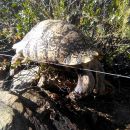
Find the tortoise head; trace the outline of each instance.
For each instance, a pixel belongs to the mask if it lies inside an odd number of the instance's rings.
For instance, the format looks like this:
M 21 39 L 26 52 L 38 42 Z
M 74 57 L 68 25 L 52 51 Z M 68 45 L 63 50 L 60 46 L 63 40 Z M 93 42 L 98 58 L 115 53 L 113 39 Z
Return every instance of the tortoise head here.
M 72 65 L 72 66 L 75 65 L 79 65 L 88 63 L 94 59 L 99 59 L 98 56 L 99 58 L 99 53 L 97 51 L 93 51 L 89 50 L 88 52 L 88 49 L 85 53 L 85 51 L 78 52 L 80 53 L 76 52 L 69 55 L 64 59 L 63 64 Z

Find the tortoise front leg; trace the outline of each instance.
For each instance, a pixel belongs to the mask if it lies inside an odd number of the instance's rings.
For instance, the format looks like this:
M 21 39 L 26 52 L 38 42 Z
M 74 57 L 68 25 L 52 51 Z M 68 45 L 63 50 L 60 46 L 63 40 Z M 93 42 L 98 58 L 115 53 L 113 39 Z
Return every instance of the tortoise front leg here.
M 84 74 L 78 74 L 78 81 L 77 85 L 74 90 L 74 91 L 69 94 L 70 99 L 74 100 L 77 99 L 81 98 L 88 95 L 90 93 L 92 93 L 95 83 L 95 81 L 92 73 L 90 72 L 88 72 Z
M 16 70 L 20 64 L 23 59 L 24 59 L 21 53 L 16 53 L 13 57 L 11 61 L 11 65 L 10 76 L 13 76 L 14 75 Z

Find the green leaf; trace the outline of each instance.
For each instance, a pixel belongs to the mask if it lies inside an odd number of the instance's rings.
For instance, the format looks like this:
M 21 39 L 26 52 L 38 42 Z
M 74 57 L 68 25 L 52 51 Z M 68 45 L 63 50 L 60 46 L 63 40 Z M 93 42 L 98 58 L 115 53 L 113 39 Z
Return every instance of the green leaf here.
M 10 5 L 14 8 L 18 6 L 17 5 L 16 3 L 12 3 L 12 5 Z

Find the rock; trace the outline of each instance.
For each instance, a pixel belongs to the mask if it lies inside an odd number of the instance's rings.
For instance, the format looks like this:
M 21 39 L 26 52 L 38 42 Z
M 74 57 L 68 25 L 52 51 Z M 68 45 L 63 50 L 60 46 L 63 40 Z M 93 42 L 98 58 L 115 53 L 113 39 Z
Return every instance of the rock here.
M 28 125 L 27 127 L 26 121 L 21 114 L 23 111 L 23 105 L 21 103 L 17 102 L 18 98 L 18 97 L 14 95 L 9 93 L 10 92 L 4 91 L 0 91 L 0 130 L 28 130 Z
M 23 111 L 23 105 L 22 104 L 17 102 L 18 98 L 17 96 L 12 94 L 7 91 L 0 91 L 0 101 L 7 105 L 12 107 L 14 110 L 19 111 L 19 113 L 22 113 Z M 3 97 L 4 97 L 4 98 L 3 99 Z
M 35 84 L 36 80 L 37 82 L 38 76 L 39 67 L 35 67 L 27 70 L 22 70 L 13 76 L 13 77 L 11 85 L 11 91 L 22 91 L 26 89 L 31 87 L 31 85 Z
M 128 124 L 125 129 L 125 130 L 129 130 L 130 128 L 130 124 Z
M 63 114 L 62 111 L 58 111 L 61 109 L 58 109 L 55 103 L 50 100 L 48 96 L 44 94 L 42 95 L 35 90 L 28 90 L 22 94 L 17 96 L 8 92 L 9 91 L 0 91 L 0 121 L 1 127 L 0 125 L 0 130 L 44 130 L 46 129 L 47 130 L 53 129 L 60 130 L 62 129 L 67 130 L 69 129 L 78 130 L 78 128 L 76 124 L 70 120 L 70 118 Z
M 27 127 L 26 122 L 20 114 L 12 108 L 0 101 L 0 130 L 28 130 L 28 125 Z
M 13 109 L 6 105 L 2 102 L 0 100 L 0 130 L 8 130 L 6 129 L 12 130 L 10 129 L 12 122 L 13 124 L 13 120 L 14 114 Z

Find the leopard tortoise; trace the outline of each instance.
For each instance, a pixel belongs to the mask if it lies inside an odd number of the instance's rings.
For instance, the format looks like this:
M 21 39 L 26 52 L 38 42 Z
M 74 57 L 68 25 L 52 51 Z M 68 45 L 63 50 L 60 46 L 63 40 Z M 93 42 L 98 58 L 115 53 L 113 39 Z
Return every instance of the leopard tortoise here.
M 40 22 L 32 28 L 30 32 L 27 33 L 23 39 L 19 42 L 15 44 L 14 44 L 12 48 L 16 50 L 16 54 L 13 56 L 11 64 L 13 65 L 14 64 L 18 61 L 24 62 L 27 60 L 35 61 L 41 63 L 56 63 L 60 65 L 66 65 L 72 67 L 72 66 L 78 69 L 78 68 L 91 69 L 98 71 L 103 71 L 101 64 L 98 60 L 98 56 L 99 56 L 98 52 L 94 50 L 90 47 L 90 40 L 86 40 L 82 33 L 73 25 L 65 21 L 59 20 L 45 20 L 41 22 Z M 99 73 L 96 73 L 95 79 L 92 73 L 93 72 L 85 71 L 86 72 L 81 71 L 77 71 L 78 77 L 78 81 L 77 85 L 73 91 L 70 95 L 85 95 L 85 96 L 92 92 L 94 90 L 99 93 L 103 93 L 105 85 L 104 80 L 104 75 Z

